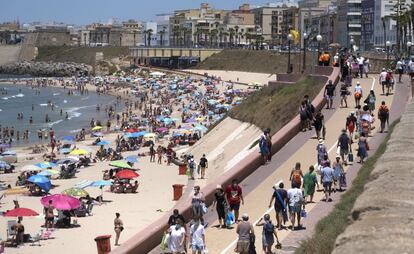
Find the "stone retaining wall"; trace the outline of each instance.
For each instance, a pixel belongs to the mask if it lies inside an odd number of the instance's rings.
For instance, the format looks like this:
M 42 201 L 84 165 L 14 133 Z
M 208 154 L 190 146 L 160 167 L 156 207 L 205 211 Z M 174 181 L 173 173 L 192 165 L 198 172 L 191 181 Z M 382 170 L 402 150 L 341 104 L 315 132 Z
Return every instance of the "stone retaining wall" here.
M 413 171 L 414 151 L 414 104 L 412 100 L 399 123 L 395 128 L 388 143 L 384 155 L 380 158 L 371 174 L 371 181 L 366 184 L 364 192 L 358 197 L 352 211 L 352 217 L 353 223 L 336 239 L 336 246 L 333 252 L 335 254 L 364 253 L 413 253 L 414 247 L 414 243 L 413 239 L 414 233 L 414 204 L 413 200 L 414 192 L 414 187 L 413 183 L 414 179 Z

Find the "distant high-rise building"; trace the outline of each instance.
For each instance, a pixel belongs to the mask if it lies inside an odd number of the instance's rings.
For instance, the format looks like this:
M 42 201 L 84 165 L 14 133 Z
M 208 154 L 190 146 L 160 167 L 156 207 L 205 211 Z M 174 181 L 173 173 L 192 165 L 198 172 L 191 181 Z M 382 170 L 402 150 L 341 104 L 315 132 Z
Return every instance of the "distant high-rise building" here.
M 350 47 L 351 45 L 351 39 L 353 39 L 355 45 L 360 47 L 361 35 L 361 21 L 362 9 L 361 0 L 337 0 L 337 20 L 338 30 L 343 32 L 337 34 L 337 42 L 343 46 Z

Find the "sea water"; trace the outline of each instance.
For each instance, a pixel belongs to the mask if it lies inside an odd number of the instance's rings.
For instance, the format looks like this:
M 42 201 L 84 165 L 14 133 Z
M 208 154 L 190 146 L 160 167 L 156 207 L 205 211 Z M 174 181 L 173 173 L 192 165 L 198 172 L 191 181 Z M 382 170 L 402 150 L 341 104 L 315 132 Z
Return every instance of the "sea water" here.
M 36 89 L 23 85 L 4 84 L 0 84 L 0 122 L 1 128 L 8 127 L 14 127 L 15 140 L 17 131 L 20 131 L 20 141 L 13 141 L 12 146 L 19 146 L 38 142 L 37 130 L 46 130 L 53 129 L 57 138 L 67 135 L 76 135 L 82 128 L 89 129 L 91 119 L 98 120 L 105 125 L 108 118 L 105 108 L 111 105 L 116 108 L 117 112 L 122 111 L 122 104 L 116 105 L 116 97 L 105 95 L 99 95 L 92 91 L 87 94 L 81 95 L 79 91 L 74 91 L 74 95 L 68 95 L 69 90 L 55 87 L 48 87 Z M 23 133 L 26 129 L 29 130 L 29 141 L 22 140 Z M 23 113 L 23 120 L 17 119 L 18 113 Z M 46 115 L 48 115 L 50 122 L 45 122 Z M 33 120 L 32 124 L 28 123 L 31 116 Z M 96 110 L 97 105 L 100 105 L 100 111 Z M 66 120 L 66 111 L 69 117 Z M 62 109 L 62 115 L 59 114 Z

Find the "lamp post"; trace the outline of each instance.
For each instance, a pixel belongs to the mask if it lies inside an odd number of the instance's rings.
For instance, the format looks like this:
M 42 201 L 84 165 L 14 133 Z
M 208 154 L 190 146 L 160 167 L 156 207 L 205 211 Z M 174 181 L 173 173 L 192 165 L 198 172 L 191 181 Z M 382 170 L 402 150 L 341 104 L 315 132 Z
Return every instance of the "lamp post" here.
M 308 35 L 305 31 L 305 33 L 303 33 L 303 61 L 302 72 L 304 72 L 306 68 L 306 52 Z
M 288 66 L 287 73 L 291 73 L 291 42 L 293 37 L 292 34 L 288 34 L 287 38 L 288 40 Z
M 387 60 L 387 69 L 389 66 L 389 56 L 391 43 L 390 41 L 386 41 L 386 46 Z
M 410 42 L 407 42 L 407 53 L 409 58 L 411 59 L 411 50 L 412 42 L 408 41 Z
M 318 57 L 317 61 L 319 62 L 319 58 L 321 53 L 320 54 L 321 47 L 322 35 L 318 34 L 316 37 L 316 39 L 318 43 Z
M 353 37 L 351 36 L 350 42 L 351 50 L 350 48 L 351 52 L 352 54 L 354 50 L 355 41 Z

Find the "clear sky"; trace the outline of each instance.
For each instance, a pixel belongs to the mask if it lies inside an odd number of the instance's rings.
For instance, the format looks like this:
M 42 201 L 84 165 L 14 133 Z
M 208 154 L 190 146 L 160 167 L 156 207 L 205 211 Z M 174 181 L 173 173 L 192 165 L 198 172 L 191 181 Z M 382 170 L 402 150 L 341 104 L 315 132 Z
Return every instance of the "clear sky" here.
M 237 9 L 240 4 L 249 3 L 253 5 L 263 5 L 270 0 L 211 0 L 207 1 L 193 0 L 0 0 L 0 22 L 9 21 L 13 21 L 18 17 L 21 23 L 34 21 L 47 22 L 54 21 L 80 25 L 95 22 L 106 22 L 111 18 L 116 18 L 120 20 L 132 19 L 148 21 L 154 20 L 156 14 L 165 13 L 170 13 L 176 9 L 197 8 L 203 2 L 207 2 L 215 8 L 230 9 Z

